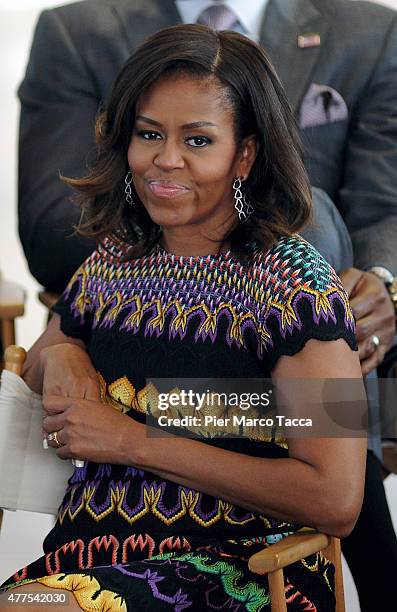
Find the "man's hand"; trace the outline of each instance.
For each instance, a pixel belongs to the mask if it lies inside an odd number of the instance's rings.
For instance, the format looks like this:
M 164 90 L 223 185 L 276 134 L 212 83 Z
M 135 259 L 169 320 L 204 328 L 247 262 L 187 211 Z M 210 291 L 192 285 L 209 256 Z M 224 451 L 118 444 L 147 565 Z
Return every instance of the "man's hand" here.
M 97 401 L 56 396 L 47 396 L 43 401 L 45 416 L 43 420 L 43 428 L 47 435 L 57 431 L 56 440 L 49 439 L 48 444 L 57 449 L 58 456 L 63 459 L 79 459 L 102 463 L 109 463 L 127 465 L 131 464 L 133 458 L 131 451 L 137 444 L 139 438 L 144 439 L 144 426 L 121 413 L 111 406 Z
M 386 353 L 393 344 L 395 333 L 395 317 L 394 308 L 384 283 L 374 274 L 353 268 L 349 268 L 340 273 L 340 277 L 347 293 L 357 322 L 357 338 L 363 375 L 367 375 L 372 370 L 382 363 Z M 375 334 L 381 342 L 378 348 L 372 339 Z

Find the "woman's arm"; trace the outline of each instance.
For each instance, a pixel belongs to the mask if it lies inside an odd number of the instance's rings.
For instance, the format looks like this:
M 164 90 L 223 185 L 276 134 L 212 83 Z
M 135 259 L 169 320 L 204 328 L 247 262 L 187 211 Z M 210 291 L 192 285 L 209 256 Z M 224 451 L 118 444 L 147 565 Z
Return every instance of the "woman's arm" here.
M 86 352 L 84 341 L 67 336 L 60 329 L 60 316 L 54 313 L 46 329 L 28 352 L 22 373 L 22 377 L 30 388 L 37 393 L 45 395 L 60 395 L 85 398 L 94 400 L 99 398 L 98 382 L 95 370 Z
M 133 465 L 190 488 L 212 495 L 261 514 L 273 516 L 291 522 L 315 527 L 330 534 L 342 537 L 352 530 L 362 504 L 365 464 L 366 440 L 337 438 L 321 439 L 289 439 L 290 457 L 278 459 L 252 457 L 213 447 L 195 440 L 173 437 L 148 437 L 144 426 L 105 405 L 85 400 L 67 400 L 63 398 L 48 398 L 45 407 L 49 416 L 43 421 L 46 432 L 61 430 L 58 438 L 64 446 L 56 452 L 63 458 L 81 458 L 93 461 Z M 275 378 L 319 379 L 330 378 L 362 378 L 357 352 L 353 352 L 343 340 L 327 342 L 310 340 L 301 352 L 292 357 L 281 357 L 273 373 Z
M 136 460 L 136 465 L 179 483 L 216 496 L 251 510 L 292 522 L 313 526 L 332 535 L 343 537 L 350 533 L 358 516 L 362 502 L 365 470 L 366 438 L 288 439 L 290 458 L 276 459 L 265 459 L 246 456 L 216 448 L 186 439 L 161 439 L 151 438 L 139 447 L 132 450 L 132 459 Z M 302 351 L 292 357 L 281 357 L 273 373 L 273 378 L 298 379 L 312 379 L 351 378 L 362 379 L 358 355 L 350 349 L 344 340 L 325 342 L 311 339 Z

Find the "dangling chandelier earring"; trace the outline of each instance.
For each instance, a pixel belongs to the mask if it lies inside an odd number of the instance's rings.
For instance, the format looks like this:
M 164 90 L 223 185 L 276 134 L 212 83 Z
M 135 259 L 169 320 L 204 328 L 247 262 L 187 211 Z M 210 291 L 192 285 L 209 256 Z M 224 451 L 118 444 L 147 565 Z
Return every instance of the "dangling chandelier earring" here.
M 245 194 L 243 194 L 242 177 L 236 177 L 233 182 L 234 197 L 235 203 L 234 205 L 239 217 L 240 222 L 246 222 L 251 215 L 254 211 L 253 207 L 248 200 Z
M 128 172 L 125 177 L 125 199 L 128 205 L 133 206 L 137 205 L 133 198 L 131 185 L 133 185 L 133 180 L 131 171 L 128 171 Z

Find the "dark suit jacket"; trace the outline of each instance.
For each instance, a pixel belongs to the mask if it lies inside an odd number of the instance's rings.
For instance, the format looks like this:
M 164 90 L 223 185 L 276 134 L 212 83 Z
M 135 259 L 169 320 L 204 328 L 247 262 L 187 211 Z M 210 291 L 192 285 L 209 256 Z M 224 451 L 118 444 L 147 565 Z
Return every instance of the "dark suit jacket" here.
M 344 118 L 303 129 L 309 173 L 313 185 L 321 187 L 334 199 L 348 227 L 354 245 L 355 265 L 363 268 L 373 265 L 383 265 L 397 274 L 397 101 L 397 38 L 396 13 L 392 10 L 365 2 L 346 0 L 269 0 L 261 33 L 261 42 L 269 52 L 289 96 L 298 120 L 301 116 L 301 103 L 312 84 L 326 85 L 339 92 L 347 111 Z M 57 179 L 59 172 L 71 177 L 84 174 L 88 152 L 93 150 L 93 127 L 99 103 L 106 100 L 115 76 L 128 56 L 146 37 L 159 29 L 181 22 L 174 0 L 86 0 L 43 12 L 37 25 L 25 78 L 19 90 L 21 104 L 19 198 L 19 226 L 22 243 L 33 275 L 45 286 L 60 291 L 74 270 L 92 249 L 92 243 L 72 236 L 71 227 L 78 219 L 80 213 L 69 204 L 70 190 Z M 321 46 L 298 49 L 297 36 L 311 32 L 320 33 Z M 324 95 L 324 112 L 329 101 Z

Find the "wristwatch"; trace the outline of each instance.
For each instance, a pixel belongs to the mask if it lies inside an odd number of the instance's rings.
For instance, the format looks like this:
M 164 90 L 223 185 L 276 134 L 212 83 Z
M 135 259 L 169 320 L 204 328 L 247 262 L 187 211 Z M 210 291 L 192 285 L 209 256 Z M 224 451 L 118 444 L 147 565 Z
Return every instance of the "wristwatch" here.
M 397 317 L 397 277 L 394 277 L 390 271 L 385 268 L 381 266 L 374 266 L 368 270 L 374 274 L 384 282 L 387 290 L 389 294 L 395 310 Z

